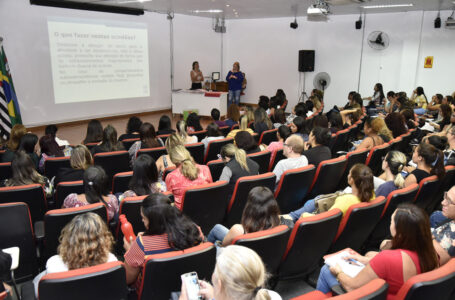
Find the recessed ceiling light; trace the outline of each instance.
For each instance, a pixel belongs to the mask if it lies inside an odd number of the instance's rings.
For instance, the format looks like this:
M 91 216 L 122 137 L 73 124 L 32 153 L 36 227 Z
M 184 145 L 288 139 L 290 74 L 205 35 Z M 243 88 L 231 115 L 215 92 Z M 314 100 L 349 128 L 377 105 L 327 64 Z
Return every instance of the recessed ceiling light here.
M 230 7 L 230 4 L 226 4 L 226 7 Z
M 189 12 L 198 13 L 222 13 L 223 11 L 224 10 L 216 9 L 213 9 L 209 10 L 193 10 Z
M 414 5 L 411 3 L 407 4 L 398 4 L 382 5 L 378 5 L 362 6 L 362 8 L 367 9 L 384 8 L 390 8 L 407 7 L 411 7 Z

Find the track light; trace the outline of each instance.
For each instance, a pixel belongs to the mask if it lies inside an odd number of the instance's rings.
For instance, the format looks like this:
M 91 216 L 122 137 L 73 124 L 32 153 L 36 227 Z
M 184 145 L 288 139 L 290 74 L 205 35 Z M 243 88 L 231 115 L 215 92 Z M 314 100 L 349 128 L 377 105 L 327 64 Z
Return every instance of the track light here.
M 293 29 L 297 29 L 298 28 L 298 24 L 296 20 L 296 17 L 293 23 L 292 21 L 290 24 L 290 27 Z
M 362 20 L 360 15 L 359 20 L 358 19 L 355 23 L 355 27 L 358 31 L 359 30 L 362 28 Z

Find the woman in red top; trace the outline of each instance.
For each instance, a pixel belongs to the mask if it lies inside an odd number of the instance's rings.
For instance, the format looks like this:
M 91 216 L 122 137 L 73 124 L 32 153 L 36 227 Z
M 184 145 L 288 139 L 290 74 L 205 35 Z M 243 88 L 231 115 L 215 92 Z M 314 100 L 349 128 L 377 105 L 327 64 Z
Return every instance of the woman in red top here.
M 326 265 L 321 269 L 318 281 L 317 289 L 325 293 L 329 292 L 332 286 L 340 284 L 348 291 L 356 289 L 376 278 L 380 278 L 385 280 L 389 286 L 387 300 L 395 299 L 394 297 L 403 284 L 411 277 L 418 274 L 430 271 L 438 267 L 438 256 L 433 246 L 428 215 L 423 210 L 412 204 L 402 204 L 396 210 L 392 216 L 391 220 L 390 231 L 392 236 L 392 240 L 386 240 L 381 244 L 383 251 L 379 252 L 369 252 L 365 257 L 357 254 L 349 256 L 345 259 L 353 259 L 366 265 L 358 275 L 353 278 L 345 274 L 338 265 L 330 268 Z
M 184 146 L 179 145 L 169 150 L 169 155 L 171 160 L 178 168 L 167 175 L 165 181 L 167 190 L 172 192 L 174 194 L 175 204 L 176 208 L 182 209 L 181 201 L 186 188 L 193 186 L 205 184 L 213 182 L 209 168 L 205 165 L 200 165 L 196 164 L 190 154 Z

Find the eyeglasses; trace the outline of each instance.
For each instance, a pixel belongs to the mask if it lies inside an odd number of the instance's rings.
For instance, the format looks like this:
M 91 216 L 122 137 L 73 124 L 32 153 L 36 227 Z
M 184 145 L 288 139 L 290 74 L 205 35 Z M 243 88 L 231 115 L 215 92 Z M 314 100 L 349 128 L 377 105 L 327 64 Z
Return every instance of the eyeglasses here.
M 450 205 L 455 205 L 455 203 L 451 200 L 448 198 L 448 192 L 444 192 L 444 195 L 443 200 L 448 201 L 446 202 Z

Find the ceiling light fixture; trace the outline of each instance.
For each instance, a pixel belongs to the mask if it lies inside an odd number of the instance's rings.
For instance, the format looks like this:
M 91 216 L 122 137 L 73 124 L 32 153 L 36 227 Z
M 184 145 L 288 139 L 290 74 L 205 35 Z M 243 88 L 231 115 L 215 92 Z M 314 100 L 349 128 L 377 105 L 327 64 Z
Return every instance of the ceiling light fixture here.
M 226 4 L 226 7 L 230 7 L 230 4 Z
M 383 5 L 379 5 L 361 6 L 361 7 L 365 9 L 369 9 L 384 8 L 391 8 L 408 7 L 413 7 L 413 4 L 411 3 L 407 4 L 397 4 Z
M 222 13 L 223 11 L 224 10 L 216 9 L 213 9 L 209 10 L 193 10 L 189 12 L 198 13 Z

